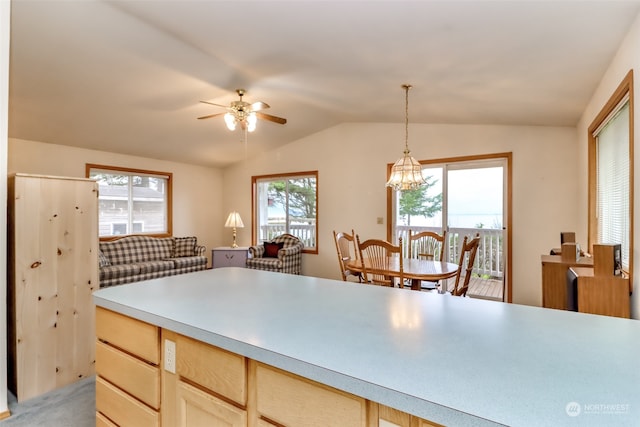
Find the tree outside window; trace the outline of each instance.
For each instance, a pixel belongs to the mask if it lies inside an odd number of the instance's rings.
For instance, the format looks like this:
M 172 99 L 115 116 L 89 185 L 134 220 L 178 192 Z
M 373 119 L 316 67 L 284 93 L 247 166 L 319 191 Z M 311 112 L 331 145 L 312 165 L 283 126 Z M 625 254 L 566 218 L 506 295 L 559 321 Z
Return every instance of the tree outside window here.
M 259 244 L 265 241 L 270 241 L 275 237 L 284 233 L 292 234 L 304 242 L 305 252 L 317 253 L 317 172 L 303 172 L 294 174 L 259 176 L 253 177 L 255 217 L 254 244 Z

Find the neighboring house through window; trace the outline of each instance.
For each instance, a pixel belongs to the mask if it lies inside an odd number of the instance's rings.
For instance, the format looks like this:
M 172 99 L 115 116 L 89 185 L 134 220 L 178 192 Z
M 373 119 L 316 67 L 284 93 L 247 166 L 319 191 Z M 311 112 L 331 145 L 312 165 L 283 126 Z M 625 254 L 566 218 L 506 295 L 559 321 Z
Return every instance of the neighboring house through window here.
M 135 234 L 143 234 L 157 236 L 171 236 L 171 173 L 149 171 L 91 164 L 87 164 L 86 173 L 88 177 L 97 180 L 99 187 L 99 237 L 104 238 Z
M 272 175 L 256 176 L 252 177 L 253 224 L 252 237 L 253 244 L 260 244 L 284 233 L 289 233 L 299 238 L 304 244 L 304 253 L 317 253 L 318 217 L 318 199 L 317 195 L 318 171 L 313 171 Z
M 633 74 L 630 70 L 612 96 L 593 122 L 589 128 L 589 248 L 594 244 L 621 244 L 622 270 L 631 275 L 632 270 L 633 238 L 633 157 Z

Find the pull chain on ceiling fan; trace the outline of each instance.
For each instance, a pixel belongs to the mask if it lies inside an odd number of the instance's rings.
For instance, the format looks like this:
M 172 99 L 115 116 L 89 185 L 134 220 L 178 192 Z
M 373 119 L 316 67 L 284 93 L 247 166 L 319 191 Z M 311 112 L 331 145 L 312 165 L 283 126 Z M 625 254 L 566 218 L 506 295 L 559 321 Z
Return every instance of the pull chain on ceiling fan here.
M 198 119 L 206 119 L 219 116 L 224 114 L 224 119 L 228 129 L 232 131 L 236 129 L 238 123 L 243 131 L 253 132 L 256 128 L 257 120 L 261 119 L 280 124 L 286 124 L 287 120 L 283 118 L 263 113 L 260 111 L 271 107 L 267 104 L 259 101 L 250 104 L 242 100 L 245 93 L 245 89 L 237 89 L 236 91 L 239 96 L 239 100 L 231 102 L 229 106 L 213 103 L 206 101 L 200 101 L 200 102 L 211 105 L 222 107 L 227 109 L 226 113 L 219 113 L 198 117 Z

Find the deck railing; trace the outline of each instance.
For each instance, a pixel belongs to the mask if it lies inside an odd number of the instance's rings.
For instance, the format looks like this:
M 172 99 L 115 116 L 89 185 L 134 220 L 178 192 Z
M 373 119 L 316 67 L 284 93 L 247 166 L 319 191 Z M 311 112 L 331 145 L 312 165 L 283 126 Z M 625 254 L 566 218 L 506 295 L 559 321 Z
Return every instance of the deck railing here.
M 291 234 L 299 238 L 303 243 L 305 248 L 311 248 L 316 247 L 316 240 L 315 231 L 316 227 L 314 223 L 308 224 L 290 224 L 288 231 L 285 223 L 273 223 L 261 226 L 261 241 L 270 241 L 275 237 L 285 233 Z
M 503 230 L 499 229 L 471 228 L 450 228 L 447 234 L 447 241 L 445 247 L 445 260 L 454 263 L 458 263 L 460 254 L 460 246 L 465 235 L 471 237 L 478 233 L 480 234 L 480 243 L 474 265 L 473 272 L 481 277 L 498 279 L 502 279 L 504 274 L 503 257 Z M 403 252 L 408 254 L 408 230 L 411 229 L 413 234 L 424 231 L 430 231 L 438 233 L 442 232 L 441 228 L 431 227 L 403 226 L 397 226 L 396 231 L 397 237 L 402 237 L 403 241 Z
M 476 232 L 480 234 L 480 244 L 474 265 L 473 272 L 480 277 L 496 279 L 502 279 L 504 273 L 503 258 L 503 230 L 499 229 L 473 228 L 451 228 L 447 234 L 447 241 L 445 247 L 445 260 L 456 264 L 459 260 L 459 252 L 461 243 L 464 236 L 474 236 Z M 262 241 L 268 241 L 279 235 L 287 232 L 299 238 L 304 244 L 306 248 L 316 247 L 315 224 L 290 224 L 288 232 L 285 223 L 277 223 L 261 226 Z M 397 237 L 403 237 L 403 252 L 408 254 L 408 229 L 415 233 L 423 231 L 430 231 L 441 233 L 441 229 L 434 227 L 400 226 L 396 226 Z

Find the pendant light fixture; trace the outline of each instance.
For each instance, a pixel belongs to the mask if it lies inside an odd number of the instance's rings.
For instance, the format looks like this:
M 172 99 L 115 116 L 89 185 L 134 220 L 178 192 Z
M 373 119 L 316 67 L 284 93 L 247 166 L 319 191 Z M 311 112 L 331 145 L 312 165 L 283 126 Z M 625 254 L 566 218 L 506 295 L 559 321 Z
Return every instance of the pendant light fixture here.
M 404 156 L 397 161 L 392 167 L 390 177 L 386 185 L 397 191 L 413 190 L 424 184 L 425 180 L 422 174 L 422 167 L 420 163 L 410 155 L 408 143 L 408 91 L 413 87 L 407 83 L 401 86 L 405 91 L 405 145 Z

